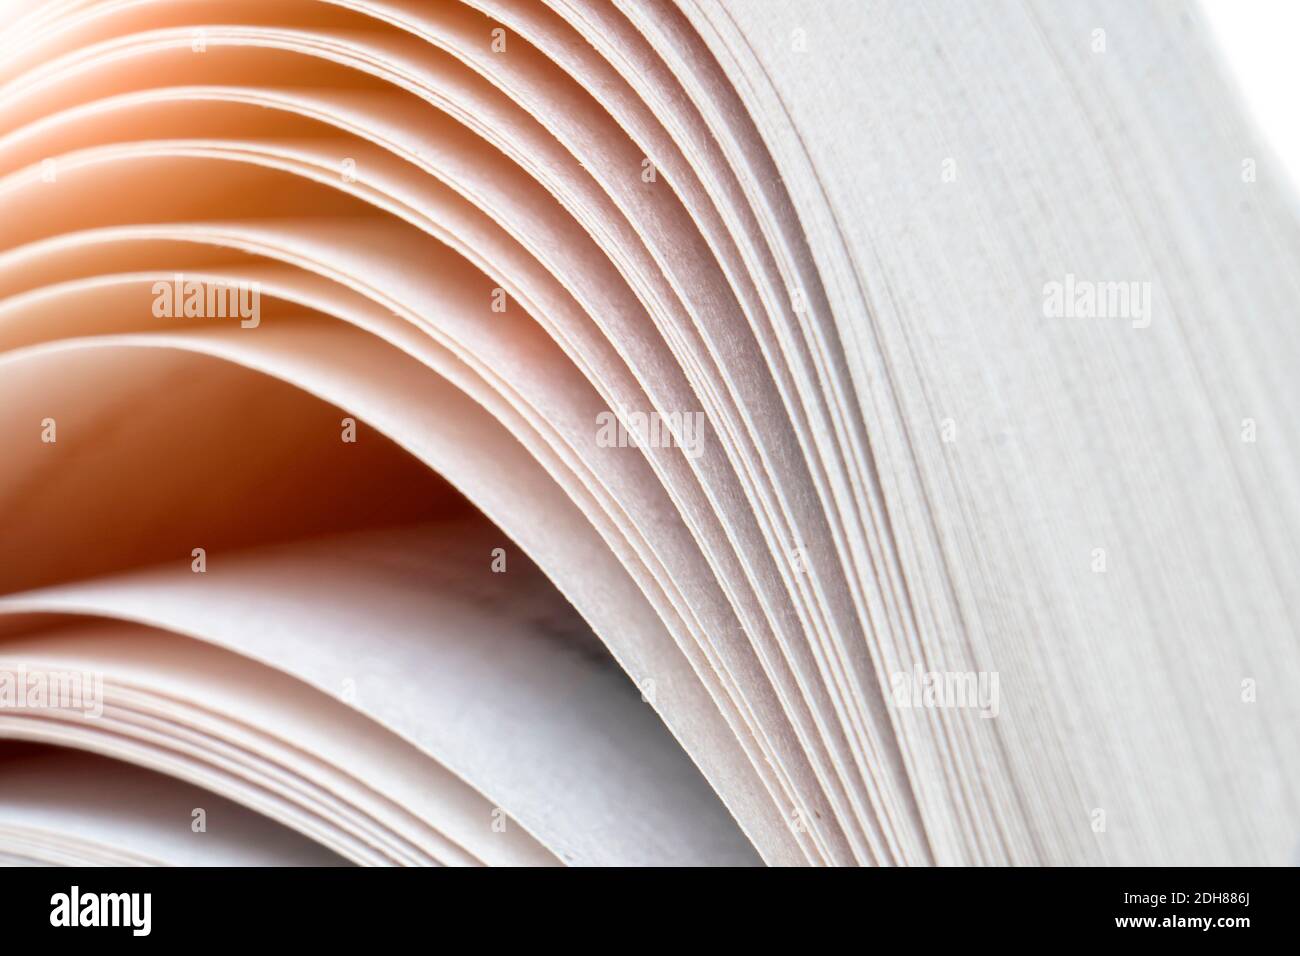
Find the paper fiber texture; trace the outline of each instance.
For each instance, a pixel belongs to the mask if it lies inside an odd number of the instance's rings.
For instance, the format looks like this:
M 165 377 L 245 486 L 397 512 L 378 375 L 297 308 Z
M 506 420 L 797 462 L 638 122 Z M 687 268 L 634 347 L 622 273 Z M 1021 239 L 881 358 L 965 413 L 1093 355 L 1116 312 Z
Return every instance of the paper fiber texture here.
M 24 4 L 0 29 L 0 850 L 4 862 L 217 865 L 1128 865 L 1289 863 L 1300 847 L 1300 467 L 1293 410 L 1300 406 L 1300 236 L 1295 195 L 1238 103 L 1197 6 L 1171 3 L 707 0 L 303 1 L 64 0 Z

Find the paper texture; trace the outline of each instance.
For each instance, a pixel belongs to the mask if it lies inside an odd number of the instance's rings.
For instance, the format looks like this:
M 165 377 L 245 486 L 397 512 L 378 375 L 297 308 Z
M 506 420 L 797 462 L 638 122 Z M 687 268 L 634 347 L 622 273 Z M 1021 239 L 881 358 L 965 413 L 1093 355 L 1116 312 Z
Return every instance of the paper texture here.
M 0 29 L 0 855 L 5 862 L 207 865 L 1143 865 L 1287 863 L 1300 845 L 1299 469 L 1292 410 L 1300 406 L 1300 236 L 1295 198 L 1238 105 L 1195 5 L 835 0 L 320 0 L 298 3 L 72 0 L 22 4 Z

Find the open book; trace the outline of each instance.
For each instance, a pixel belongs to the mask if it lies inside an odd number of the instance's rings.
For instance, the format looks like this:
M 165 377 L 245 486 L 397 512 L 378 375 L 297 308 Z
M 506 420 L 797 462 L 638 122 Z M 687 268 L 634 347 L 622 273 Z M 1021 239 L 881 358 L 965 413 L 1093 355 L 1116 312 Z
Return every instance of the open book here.
M 1172 3 L 896 0 L 50 0 L 9 5 L 0 43 L 0 861 L 48 863 L 486 865 L 1127 864 L 1288 862 L 1300 841 L 1300 243 L 1294 196 L 1235 101 L 1196 8 Z

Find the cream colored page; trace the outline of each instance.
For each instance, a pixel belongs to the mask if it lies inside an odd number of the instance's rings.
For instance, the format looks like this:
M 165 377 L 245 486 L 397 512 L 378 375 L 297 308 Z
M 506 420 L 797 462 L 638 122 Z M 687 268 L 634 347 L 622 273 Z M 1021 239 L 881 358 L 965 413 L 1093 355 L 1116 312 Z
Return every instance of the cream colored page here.
M 344 806 L 355 805 L 394 834 L 395 839 L 421 845 L 432 856 L 467 863 L 480 861 L 495 865 L 538 865 L 556 861 L 516 824 L 493 829 L 492 804 L 419 751 L 359 715 L 338 697 L 317 692 L 249 659 L 180 636 L 126 624 L 95 622 L 44 627 L 0 642 L 0 658 L 56 672 L 101 674 L 110 700 L 158 715 L 255 756 L 269 755 L 276 768 L 304 791 L 304 808 L 312 809 L 311 794 L 323 792 L 318 785 L 306 790 L 300 781 L 321 782 Z
M 0 826 L 44 834 L 77 833 L 77 844 L 89 845 L 92 856 L 99 847 L 170 865 L 254 866 L 277 865 L 340 865 L 339 859 L 276 824 L 204 791 L 115 761 L 73 752 L 12 750 L 8 744 L 2 757 L 5 785 L 0 792 Z M 206 831 L 194 829 L 194 809 L 205 810 Z M 83 798 L 93 788 L 98 800 L 89 805 Z
M 766 546 L 749 546 L 741 549 L 745 562 L 766 561 L 762 556 L 766 550 Z M 793 611 L 781 602 L 765 605 L 769 609 L 785 615 L 785 626 L 787 634 L 791 633 Z M 765 666 L 774 667 L 782 666 L 778 657 L 772 656 L 783 652 L 776 646 L 769 644 L 764 652 L 767 656 Z M 786 641 L 785 652 L 802 652 L 804 648 L 802 641 Z M 797 751 L 786 750 L 784 762 L 788 764 L 798 759 L 800 755 Z M 814 719 L 806 714 L 800 718 L 804 728 L 803 733 L 808 734 L 809 720 Z M 810 684 L 805 683 L 805 693 L 810 686 L 814 690 L 820 686 L 815 680 Z M 801 668 L 806 672 L 812 665 L 808 663 L 804 663 Z M 801 802 L 806 804 L 814 798 L 809 795 Z M 740 516 L 733 512 L 731 519 L 735 520 Z M 443 79 L 452 80 L 455 76 L 449 75 Z M 817 817 L 825 816 L 819 811 Z M 816 745 L 810 743 L 816 752 Z M 727 581 L 734 580 L 728 576 Z
M 1279 862 L 1295 842 L 1295 697 L 1243 698 L 1260 673 L 1287 684 L 1294 669 L 1295 449 L 1287 440 L 1244 440 L 1243 421 L 1267 422 L 1293 403 L 1296 360 L 1294 206 L 1273 181 L 1244 184 L 1239 169 L 1255 138 L 1239 121 L 1200 26 L 1173 7 L 1103 3 L 1064 10 L 1045 4 L 936 11 L 937 5 L 831 4 L 804 23 L 777 3 L 683 4 L 749 51 L 752 89 L 775 89 L 788 114 L 761 92 L 751 102 L 792 190 L 826 196 L 826 227 L 841 229 L 863 297 L 836 314 L 871 428 L 869 364 L 878 355 L 894 384 L 897 416 L 878 425 L 912 444 L 882 442 L 882 471 L 897 475 L 888 503 L 914 554 L 907 578 L 933 612 L 916 666 L 1001 673 L 1003 716 L 966 726 L 959 758 L 986 783 L 962 805 L 942 794 L 942 775 L 919 776 L 953 858 L 1112 863 Z M 1051 289 L 1068 282 L 1134 282 L 1140 297 L 1125 315 L 1070 318 L 1053 313 Z M 961 123 L 951 90 L 975 82 L 1023 108 Z M 878 35 L 854 90 L 827 82 L 851 39 Z M 871 129 L 874 163 L 864 175 L 861 140 L 843 130 Z M 1103 837 L 1079 817 L 1100 807 L 1113 822 Z M 1104 55 L 1089 47 L 1098 20 L 1114 45 Z M 789 38 L 798 27 L 815 53 L 798 59 Z M 914 78 L 906 91 L 876 80 L 901 71 Z M 940 440 L 945 417 L 960 429 L 955 443 Z M 905 734 L 930 735 L 929 722 L 908 720 Z M 995 39 L 978 52 L 964 39 L 976 33 Z M 958 806 L 975 814 L 974 827 L 956 823 Z M 1140 68 L 1160 43 L 1157 71 Z M 900 121 L 919 106 L 923 122 Z M 979 847 L 998 828 L 1007 837 Z M 958 174 L 943 180 L 945 157 Z

